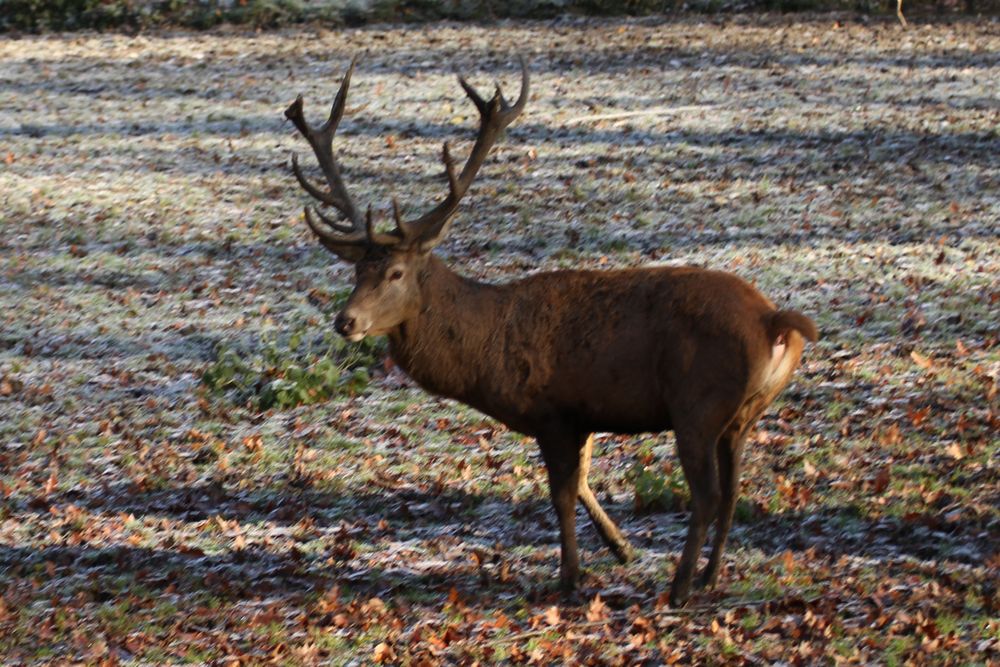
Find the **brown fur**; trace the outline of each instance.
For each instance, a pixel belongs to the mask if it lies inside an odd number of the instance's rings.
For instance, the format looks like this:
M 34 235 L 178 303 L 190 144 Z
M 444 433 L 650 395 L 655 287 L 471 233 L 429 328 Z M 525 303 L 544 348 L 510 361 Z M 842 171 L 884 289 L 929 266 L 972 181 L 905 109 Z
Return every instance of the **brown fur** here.
M 729 273 L 686 267 L 665 267 L 610 271 L 565 271 L 541 273 L 507 285 L 481 284 L 459 276 L 433 255 L 408 251 L 380 254 L 358 265 L 359 284 L 340 318 L 374 322 L 370 326 L 388 333 L 392 358 L 428 391 L 464 402 L 538 440 L 548 470 L 553 501 L 559 517 L 562 548 L 561 582 L 571 589 L 579 578 L 574 505 L 579 497 L 606 542 L 620 559 L 627 560 L 632 549 L 600 507 L 585 481 L 593 432 L 636 433 L 674 429 L 681 462 L 692 493 L 692 523 L 670 595 L 674 604 L 682 604 L 688 597 L 696 561 L 710 523 L 717 520 L 715 545 L 700 584 L 714 585 L 736 500 L 740 452 L 750 428 L 790 379 L 807 339 L 816 340 L 817 331 L 810 319 L 794 311 L 780 311 L 748 283 Z M 403 267 L 417 274 L 406 298 L 407 314 L 389 327 L 388 314 L 369 315 L 379 305 L 391 266 Z

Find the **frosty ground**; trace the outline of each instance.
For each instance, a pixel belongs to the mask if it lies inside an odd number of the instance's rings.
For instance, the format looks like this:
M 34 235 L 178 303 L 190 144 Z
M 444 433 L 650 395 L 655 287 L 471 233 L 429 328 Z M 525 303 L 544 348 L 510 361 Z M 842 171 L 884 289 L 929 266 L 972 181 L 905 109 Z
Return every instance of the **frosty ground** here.
M 0 586 L 0 653 L 13 664 L 66 661 L 367 664 L 616 663 L 981 663 L 1000 659 L 997 589 L 1000 268 L 1000 31 L 989 21 L 899 26 L 841 18 L 728 17 L 718 18 L 587 20 L 245 32 L 53 35 L 0 40 Z M 581 520 L 585 581 L 574 599 L 554 591 L 559 549 L 542 467 L 533 443 L 463 406 L 430 397 L 385 361 L 380 343 L 352 349 L 332 335 L 332 317 L 350 287 L 352 271 L 319 248 L 300 219 L 304 198 L 287 169 L 289 152 L 309 153 L 281 112 L 301 92 L 310 118 L 320 121 L 351 57 L 361 53 L 338 145 L 349 189 L 388 222 L 391 195 L 415 213 L 445 194 L 439 147 L 448 138 L 457 156 L 467 152 L 477 117 L 453 77 L 456 68 L 486 91 L 494 78 L 515 92 L 517 52 L 527 57 L 533 79 L 530 105 L 490 157 L 439 252 L 465 275 L 498 282 L 553 268 L 696 264 L 736 272 L 778 303 L 811 314 L 824 334 L 748 446 L 741 504 L 720 587 L 673 611 L 663 601 L 686 528 L 685 491 L 669 434 L 599 437 L 591 485 L 643 554 L 620 566 Z M 262 399 L 263 386 L 327 359 L 335 363 L 321 400 Z

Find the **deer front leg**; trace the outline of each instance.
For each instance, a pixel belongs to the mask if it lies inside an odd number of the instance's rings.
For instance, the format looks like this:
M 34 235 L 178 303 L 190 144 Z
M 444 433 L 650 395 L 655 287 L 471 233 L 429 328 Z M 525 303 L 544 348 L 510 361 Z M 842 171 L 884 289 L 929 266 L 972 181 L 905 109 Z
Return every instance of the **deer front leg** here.
M 633 549 L 618 527 L 608 516 L 598 502 L 588 483 L 588 476 L 590 467 L 593 445 L 593 434 L 589 434 L 580 453 L 580 465 L 578 494 L 579 498 L 590 517 L 595 528 L 602 539 L 620 563 L 626 563 L 634 557 Z
M 580 573 L 575 522 L 575 509 L 580 481 L 580 439 L 563 435 L 548 435 L 539 437 L 539 443 L 548 474 L 551 498 L 559 523 L 561 549 L 560 584 L 563 591 L 569 592 L 575 589 L 580 577 Z

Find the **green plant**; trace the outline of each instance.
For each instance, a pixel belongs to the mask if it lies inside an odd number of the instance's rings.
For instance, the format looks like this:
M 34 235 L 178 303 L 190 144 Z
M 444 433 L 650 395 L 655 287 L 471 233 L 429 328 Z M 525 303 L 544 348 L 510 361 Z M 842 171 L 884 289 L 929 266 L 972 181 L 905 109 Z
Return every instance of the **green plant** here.
M 283 409 L 323 401 L 342 394 L 353 394 L 362 391 L 369 382 L 368 368 L 382 356 L 382 343 L 369 338 L 359 344 L 348 345 L 332 332 L 311 338 L 303 331 L 297 331 L 281 340 L 266 340 L 252 349 L 219 348 L 216 360 L 207 368 L 202 377 L 202 385 L 214 393 L 227 395 L 237 402 L 250 404 L 260 410 L 275 408 Z
M 53 30 L 68 30 L 84 28 L 104 28 L 127 23 L 135 8 L 129 0 L 113 0 L 106 2 L 99 0 L 1 0 L 0 5 L 0 29 Z
M 224 20 L 239 24 L 249 24 L 259 28 L 270 28 L 279 26 L 302 18 L 304 13 L 302 5 L 295 0 L 247 0 L 246 2 L 238 3 L 224 14 Z
M 673 8 L 676 3 L 672 0 L 584 0 L 578 3 L 580 8 L 586 12 L 600 15 L 611 14 L 646 14 L 665 11 Z
M 633 486 L 634 491 L 635 511 L 640 512 L 671 511 L 681 511 L 687 508 L 689 494 L 683 473 L 679 468 L 671 467 L 664 472 L 638 462 L 632 466 L 627 475 Z

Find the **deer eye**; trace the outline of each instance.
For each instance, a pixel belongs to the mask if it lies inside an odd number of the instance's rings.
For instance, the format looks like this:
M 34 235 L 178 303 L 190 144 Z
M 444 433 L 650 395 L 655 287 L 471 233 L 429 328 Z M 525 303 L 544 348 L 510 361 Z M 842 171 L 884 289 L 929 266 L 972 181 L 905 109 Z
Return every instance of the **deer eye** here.
M 395 269 L 390 272 L 388 279 L 390 281 L 394 281 L 398 280 L 403 277 L 403 271 L 399 269 Z

